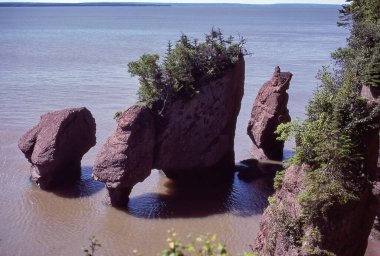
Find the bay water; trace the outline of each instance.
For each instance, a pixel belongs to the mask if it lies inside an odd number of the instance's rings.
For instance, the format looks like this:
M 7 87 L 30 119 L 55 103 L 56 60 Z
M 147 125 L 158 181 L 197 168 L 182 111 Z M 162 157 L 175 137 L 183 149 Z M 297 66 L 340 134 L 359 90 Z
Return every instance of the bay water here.
M 82 255 L 81 246 L 88 244 L 86 239 L 94 233 L 104 246 L 98 250 L 99 255 L 132 255 L 132 250 L 136 249 L 145 255 L 154 255 L 165 246 L 166 230 L 173 228 L 184 238 L 189 234 L 217 233 L 219 240 L 226 244 L 232 253 L 248 251 L 258 232 L 260 218 L 272 190 L 270 184 L 264 178 L 248 182 L 235 177 L 231 187 L 225 189 L 211 188 L 184 189 L 167 179 L 159 172 L 154 170 L 149 178 L 134 188 L 127 209 L 119 211 L 102 203 L 107 191 L 102 184 L 91 180 L 92 166 L 97 152 L 116 126 L 113 113 L 126 109 L 137 101 L 138 80 L 127 73 L 127 64 L 144 53 L 164 54 L 169 40 L 175 42 L 182 33 L 201 39 L 212 27 L 221 28 L 225 35 L 242 36 L 247 39 L 246 48 L 253 54 L 246 57 L 245 92 L 236 130 L 235 149 L 237 161 L 249 158 L 251 142 L 246 131 L 252 105 L 260 86 L 271 77 L 275 66 L 294 74 L 289 91 L 289 107 L 292 118 L 304 116 L 305 106 L 318 85 L 316 74 L 323 65 L 330 65 L 330 54 L 334 49 L 344 46 L 348 31 L 336 26 L 339 5 L 174 5 L 170 6 L 118 7 L 5 7 L 0 9 L 0 255 Z M 97 145 L 84 156 L 81 182 L 69 188 L 50 192 L 39 190 L 29 181 L 29 164 L 17 147 L 17 142 L 21 135 L 38 122 L 43 113 L 64 108 L 86 106 L 95 117 L 97 125 Z M 291 151 L 292 143 L 287 143 L 286 149 Z

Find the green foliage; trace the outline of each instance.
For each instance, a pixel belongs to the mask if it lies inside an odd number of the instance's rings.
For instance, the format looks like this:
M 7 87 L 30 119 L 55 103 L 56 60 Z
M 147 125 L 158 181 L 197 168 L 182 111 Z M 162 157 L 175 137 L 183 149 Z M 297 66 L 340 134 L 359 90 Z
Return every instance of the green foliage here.
M 282 187 L 283 181 L 285 174 L 285 170 L 278 172 L 277 173 L 274 179 L 274 189 L 278 190 L 279 189 Z
M 302 213 L 307 223 L 311 223 L 319 218 L 326 218 L 331 209 L 344 205 L 351 201 L 358 200 L 358 198 L 355 194 L 355 190 L 351 191 L 346 188 L 342 182 L 338 179 L 332 178 L 328 176 L 324 173 L 320 171 L 314 171 L 310 172 L 305 182 L 308 189 L 297 196 L 297 201 L 302 207 Z
M 217 241 L 216 235 L 209 235 L 211 234 L 197 236 L 194 240 L 190 235 L 186 237 L 188 241 L 186 243 L 181 240 L 176 232 L 172 229 L 168 231 L 169 236 L 166 240 L 167 244 L 167 248 L 162 250 L 162 252 L 157 255 L 166 256 L 227 256 L 231 255 L 227 250 L 226 246 L 221 243 Z M 90 241 L 89 249 L 82 247 L 82 250 L 86 253 L 85 256 L 93 256 L 97 248 L 102 246 L 93 234 L 89 239 Z M 257 256 L 257 254 L 253 252 L 244 252 L 241 256 Z M 133 254 L 137 256 L 143 256 L 137 250 L 133 250 Z
M 132 75 L 139 77 L 140 88 L 138 92 L 139 100 L 161 115 L 166 106 L 177 99 L 182 99 L 186 100 L 193 97 L 204 83 L 219 77 L 223 75 L 223 72 L 233 66 L 239 59 L 241 55 L 246 54 L 244 47 L 246 40 L 241 37 L 236 44 L 231 36 L 225 39 L 220 29 L 212 29 L 210 33 L 205 35 L 205 41 L 199 44 L 197 39 L 192 40 L 186 35 L 182 34 L 180 38 L 173 47 L 172 43 L 169 41 L 166 54 L 163 59 L 163 62 L 159 63 L 159 56 L 155 54 L 143 54 L 139 60 L 128 63 L 128 70 Z
M 375 87 L 380 87 L 380 47 L 374 55 L 373 55 L 370 63 L 368 64 L 365 75 L 365 84 Z
M 167 240 L 168 246 L 170 248 L 162 250 L 162 256 L 183 256 L 188 255 L 211 256 L 227 256 L 228 254 L 225 246 L 222 244 L 216 241 L 216 235 L 212 235 L 200 236 L 196 237 L 193 241 L 185 244 L 177 238 L 177 233 L 172 230 L 168 231 L 170 236 Z
M 278 200 L 274 197 L 272 197 L 270 204 L 267 210 L 272 216 L 271 220 L 271 224 L 278 233 L 282 235 L 282 236 L 285 241 L 282 241 L 285 246 L 294 247 L 299 247 L 302 243 L 302 239 L 304 235 L 303 225 L 303 221 L 300 216 L 296 216 L 290 212 L 291 206 L 286 200 Z M 275 246 L 276 234 L 270 234 L 274 236 L 271 239 L 273 244 L 269 244 L 269 253 L 273 252 Z
M 101 245 L 99 241 L 97 240 L 95 235 L 91 235 L 89 239 L 90 243 L 88 248 L 86 247 L 82 247 L 82 250 L 85 254 L 85 256 L 94 256 L 96 251 L 97 247 L 101 247 Z
M 344 71 L 355 75 L 356 82 L 359 87 L 364 85 L 379 86 L 379 60 L 380 38 L 380 1 L 376 0 L 351 0 L 349 5 L 344 6 L 341 11 L 341 22 L 338 24 L 345 26 L 350 26 L 351 34 L 348 40 L 348 46 L 342 49 L 338 49 L 333 55 L 333 57 L 339 64 L 343 65 Z
M 303 248 L 311 255 L 335 255 L 319 246 L 323 244 L 319 224 L 328 222 L 331 213 L 359 199 L 360 192 L 372 188 L 370 177 L 365 163 L 367 134 L 380 129 L 380 105 L 368 105 L 366 101 L 360 97 L 360 90 L 363 85 L 379 86 L 380 40 L 380 0 L 354 0 L 342 9 L 341 25 L 352 25 L 347 47 L 336 51 L 332 56 L 336 61 L 333 71 L 324 67 L 318 75 L 322 85 L 315 92 L 307 107 L 307 118 L 303 121 L 297 120 L 287 124 L 280 125 L 276 130 L 280 140 L 286 140 L 294 136 L 296 143 L 295 155 L 289 161 L 293 164 L 307 164 L 306 177 L 303 183 L 306 189 L 297 195 L 297 202 L 301 207 L 301 215 L 299 219 L 287 212 L 283 202 L 274 197 L 270 205 L 272 212 L 276 213 L 275 222 L 280 228 L 280 232 L 288 238 L 288 242 L 297 246 L 307 246 Z M 275 188 L 280 190 L 282 183 L 282 173 L 275 180 Z M 298 239 L 301 234 L 299 230 L 307 231 L 301 239 L 304 243 L 300 244 Z M 290 225 L 285 225 L 285 218 Z
M 145 102 L 147 106 L 151 107 L 155 100 L 158 100 L 160 96 L 160 89 L 162 77 L 161 69 L 158 63 L 159 57 L 157 54 L 143 54 L 138 61 L 128 63 L 128 70 L 131 74 L 133 76 L 137 75 L 139 78 L 140 87 L 138 93 L 140 101 Z
M 115 113 L 113 119 L 118 120 L 116 119 L 120 118 L 120 116 L 121 116 L 123 112 L 119 111 Z

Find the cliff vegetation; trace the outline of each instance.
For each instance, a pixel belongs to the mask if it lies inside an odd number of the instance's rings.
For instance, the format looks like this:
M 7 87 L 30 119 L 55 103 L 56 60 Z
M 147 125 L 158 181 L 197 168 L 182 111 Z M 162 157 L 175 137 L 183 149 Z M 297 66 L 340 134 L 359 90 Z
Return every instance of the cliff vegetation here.
M 270 200 L 270 205 L 266 212 L 271 217 L 276 230 L 284 239 L 282 247 L 293 250 L 297 256 L 305 253 L 309 255 L 343 255 L 338 247 L 331 246 L 332 242 L 326 241 L 327 233 L 333 231 L 339 233 L 339 224 L 335 223 L 337 216 L 349 216 L 350 207 L 356 206 L 361 207 L 359 202 L 371 191 L 374 180 L 374 173 L 370 168 L 368 162 L 369 145 L 372 138 L 376 138 L 380 124 L 380 106 L 368 104 L 366 100 L 360 96 L 361 86 L 380 86 L 379 74 L 380 46 L 380 2 L 376 0 L 353 0 L 341 10 L 341 20 L 338 24 L 350 29 L 347 47 L 339 49 L 332 54 L 335 63 L 333 67 L 324 67 L 319 74 L 321 85 L 315 92 L 307 107 L 307 118 L 303 121 L 298 120 L 287 124 L 280 125 L 277 131 L 281 140 L 285 140 L 294 135 L 296 143 L 295 155 L 289 161 L 289 165 L 302 166 L 307 175 L 298 186 L 296 193 L 296 206 L 292 204 L 287 205 L 285 197 L 279 197 L 286 173 L 282 172 L 277 175 L 274 185 L 278 192 Z M 273 233 L 268 239 L 267 251 L 263 255 L 275 255 L 279 241 Z M 294 214 L 294 207 L 300 207 L 300 214 Z M 346 220 L 346 228 L 351 228 Z
M 178 99 L 191 99 L 198 91 L 201 86 L 213 79 L 221 77 L 227 69 L 228 69 L 238 61 L 240 56 L 247 53 L 244 47 L 246 40 L 240 37 L 237 43 L 232 35 L 226 39 L 220 29 L 213 28 L 209 34 L 206 34 L 204 42 L 199 42 L 198 39 L 192 39 L 183 33 L 174 46 L 170 41 L 168 42 L 167 51 L 161 62 L 158 54 L 143 54 L 139 60 L 128 63 L 128 70 L 132 76 L 139 76 L 140 87 L 138 92 L 139 100 L 158 114 L 162 114 L 164 109 L 174 101 Z

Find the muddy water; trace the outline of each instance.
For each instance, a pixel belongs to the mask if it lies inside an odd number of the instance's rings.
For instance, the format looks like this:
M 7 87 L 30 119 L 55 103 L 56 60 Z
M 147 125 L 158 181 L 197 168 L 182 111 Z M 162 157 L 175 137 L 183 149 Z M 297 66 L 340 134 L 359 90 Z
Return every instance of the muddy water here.
M 126 70 L 127 63 L 145 52 L 163 53 L 168 40 L 176 41 L 181 31 L 195 37 L 200 37 L 213 26 L 221 27 L 226 34 L 242 35 L 248 38 L 247 48 L 254 53 L 246 58 L 246 77 L 245 92 L 236 132 L 236 160 L 249 159 L 250 141 L 245 131 L 253 101 L 260 86 L 271 76 L 276 65 L 294 74 L 291 86 L 289 107 L 292 116 L 303 116 L 305 105 L 318 83 L 315 76 L 320 66 L 329 64 L 329 52 L 344 44 L 347 32 L 336 27 L 338 6 L 280 6 L 143 7 L 124 7 L 0 8 L 0 228 L 0 255 L 81 255 L 81 246 L 87 244 L 88 235 L 95 234 L 104 246 L 99 250 L 99 255 L 131 255 L 132 249 L 137 249 L 145 255 L 153 255 L 165 246 L 166 230 L 173 228 L 184 237 L 188 234 L 216 233 L 233 253 L 249 249 L 248 245 L 253 242 L 258 230 L 259 220 L 272 188 L 263 178 L 247 182 L 236 177 L 230 186 L 202 188 L 183 188 L 169 181 L 158 171 L 154 171 L 148 179 L 134 188 L 128 208 L 124 210 L 116 210 L 101 203 L 106 193 L 103 184 L 91 180 L 92 165 L 99 148 L 115 127 L 114 112 L 125 109 L 136 101 L 137 79 L 130 77 Z M 40 191 L 29 181 L 29 165 L 17 147 L 17 139 L 38 121 L 40 115 L 51 110 L 85 105 L 93 113 L 97 123 L 97 145 L 83 158 L 82 180 L 71 187 L 53 192 Z

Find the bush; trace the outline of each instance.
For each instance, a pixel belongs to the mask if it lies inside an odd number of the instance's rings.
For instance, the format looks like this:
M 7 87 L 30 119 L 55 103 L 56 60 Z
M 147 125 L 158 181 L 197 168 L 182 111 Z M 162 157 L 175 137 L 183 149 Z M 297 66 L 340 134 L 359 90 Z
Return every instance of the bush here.
M 139 76 L 140 87 L 138 92 L 139 100 L 159 114 L 163 114 L 165 107 L 177 99 L 190 99 L 197 94 L 200 87 L 205 83 L 211 80 L 222 76 L 226 70 L 233 66 L 239 59 L 241 55 L 246 54 L 244 47 L 246 40 L 241 38 L 235 43 L 232 36 L 225 39 L 220 29 L 212 29 L 210 33 L 205 35 L 205 41 L 199 44 L 197 39 L 191 39 L 183 33 L 173 48 L 171 41 L 169 41 L 166 54 L 161 62 L 159 62 L 159 56 L 155 54 L 143 54 L 139 60 L 128 63 L 128 70 L 132 76 Z
M 226 246 L 221 243 L 217 241 L 216 235 L 202 235 L 198 236 L 194 239 L 191 239 L 191 236 L 187 236 L 189 241 L 186 243 L 182 242 L 177 233 L 172 229 L 168 231 L 169 236 L 166 240 L 167 244 L 168 242 L 167 248 L 163 249 L 158 255 L 165 256 L 229 256 Z M 94 256 L 97 247 L 102 247 L 98 241 L 93 234 L 89 239 L 90 241 L 89 250 L 85 247 L 82 248 L 86 256 Z M 248 253 L 244 252 L 241 256 L 257 256 L 255 253 L 251 252 Z M 133 254 L 137 256 L 143 256 L 137 250 L 133 250 Z

